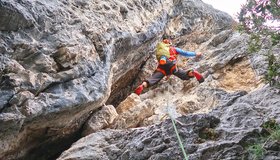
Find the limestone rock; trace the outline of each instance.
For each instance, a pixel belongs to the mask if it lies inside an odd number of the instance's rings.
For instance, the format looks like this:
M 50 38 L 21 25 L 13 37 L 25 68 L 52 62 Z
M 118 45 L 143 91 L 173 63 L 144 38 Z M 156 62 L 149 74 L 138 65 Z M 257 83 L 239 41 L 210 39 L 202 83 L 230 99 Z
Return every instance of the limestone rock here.
M 35 22 L 31 14 L 25 8 L 20 5 L 16 3 L 9 3 L 5 0 L 1 0 L 3 1 L 0 1 L 0 30 L 3 31 L 15 31 L 19 29 L 33 26 Z
M 100 110 L 93 114 L 86 124 L 84 128 L 83 135 L 84 136 L 88 135 L 95 132 L 109 127 L 114 121 L 118 116 L 118 114 L 115 109 L 114 106 L 110 105 L 106 105 L 102 107 L 101 110 Z
M 139 96 L 134 93 L 127 97 L 127 99 L 122 102 L 116 109 L 119 115 L 115 120 L 111 127 L 109 128 L 120 129 L 133 128 L 137 127 L 141 125 L 145 119 L 153 115 L 154 114 L 154 110 L 156 106 L 153 104 L 152 104 L 151 100 L 146 100 L 142 102 Z
M 0 114 L 4 116 L 9 114 L 24 115 L 18 124 L 16 118 L 14 124 L 21 128 L 19 133 L 9 130 L 4 133 L 0 132 L 0 159 L 9 159 L 27 158 L 41 156 L 40 146 L 48 145 L 61 140 L 68 141 L 70 137 L 75 137 L 84 123 L 89 117 L 89 113 L 99 108 L 107 101 L 110 94 L 114 97 L 112 101 L 119 98 L 115 91 L 127 88 L 127 84 L 131 83 L 143 61 L 149 57 L 152 49 L 168 20 L 167 14 L 173 5 L 170 0 L 145 2 L 137 0 L 132 2 L 122 1 L 95 1 L 87 2 L 63 0 L 50 2 L 49 1 L 29 0 L 18 1 L 14 0 L 0 0 L 1 13 L 0 18 L 0 42 L 1 59 L 0 100 Z M 58 148 L 52 150 L 60 153 L 63 147 L 52 145 Z M 1 121 L 1 125 L 6 126 L 11 122 Z M 47 159 L 56 154 L 43 155 Z M 118 83 L 124 79 L 128 81 L 124 83 Z M 125 93 L 131 90 L 117 92 Z M 159 5 L 166 2 L 166 6 Z M 36 137 L 41 137 L 39 142 Z M 31 153 L 32 149 L 37 150 Z M 24 93 L 32 93 L 27 95 Z
M 171 121 L 167 117 L 162 123 L 160 118 L 166 113 L 165 106 L 171 103 L 175 111 L 180 112 L 179 116 L 176 120 L 176 124 L 184 146 L 190 159 L 208 159 L 212 160 L 221 159 L 240 159 L 241 156 L 247 159 L 251 158 L 246 149 L 247 145 L 254 141 L 258 141 L 257 137 L 262 133 L 262 124 L 273 116 L 279 124 L 280 120 L 279 113 L 280 100 L 279 91 L 271 87 L 259 85 L 259 83 L 254 80 L 265 73 L 263 66 L 266 65 L 263 55 L 248 56 L 246 43 L 249 37 L 245 34 L 240 34 L 227 29 L 227 25 L 231 19 L 229 19 L 217 24 L 212 24 L 206 30 L 211 29 L 215 29 L 210 32 L 203 32 L 200 27 L 195 31 L 196 27 L 205 25 L 213 20 L 207 16 L 201 18 L 190 20 L 180 20 L 186 18 L 184 15 L 180 16 L 178 11 L 183 8 L 190 13 L 192 17 L 200 17 L 201 12 L 189 12 L 194 1 L 183 1 L 181 5 L 173 11 L 176 18 L 171 19 L 170 23 L 165 30 L 170 34 L 174 33 L 176 38 L 175 43 L 189 49 L 204 51 L 204 57 L 200 60 L 193 60 L 181 61 L 185 64 L 179 65 L 185 69 L 191 66 L 203 73 L 205 76 L 205 83 L 199 84 L 193 79 L 183 82 L 177 78 L 171 78 L 168 80 L 163 80 L 155 87 L 151 87 L 147 92 L 140 96 L 141 100 L 138 101 L 137 97 L 130 97 L 121 103 L 119 110 L 120 114 L 112 128 L 126 128 L 139 126 L 139 121 L 134 113 L 141 114 L 135 109 L 146 101 L 148 101 L 147 105 L 144 110 L 150 106 L 156 106 L 153 115 L 142 120 L 142 126 L 158 122 L 155 125 L 133 129 L 121 130 L 106 130 L 95 133 L 81 139 L 61 155 L 58 159 L 127 159 L 175 159 L 182 159 L 183 155 L 178 145 Z M 274 141 L 265 146 L 267 151 L 263 158 L 268 159 L 277 157 L 279 153 Z M 154 61 L 153 56 L 143 68 L 140 75 L 147 74 L 146 68 L 154 68 L 149 65 Z M 277 53 L 279 46 L 273 47 L 273 52 Z M 244 78 L 244 81 L 233 81 L 240 77 Z M 219 12 L 214 19 L 219 17 L 224 14 Z M 217 25 L 223 26 L 221 30 L 217 29 Z M 185 45 L 184 44 L 189 38 L 191 42 Z M 197 8 L 205 7 L 197 3 Z M 191 26 L 193 22 L 197 22 L 197 26 Z M 265 53 L 265 49 L 260 52 Z M 137 82 L 141 81 L 140 77 Z
M 250 155 L 246 154 L 246 145 L 261 133 L 261 125 L 273 116 L 280 123 L 280 117 L 278 113 L 280 112 L 280 95 L 276 93 L 274 89 L 269 87 L 265 87 L 238 98 L 233 103 L 228 103 L 218 107 L 207 115 L 203 114 L 197 114 L 179 117 L 175 122 L 187 153 L 190 159 L 207 159 L 211 160 L 222 159 L 239 159 L 240 157 L 249 158 Z M 59 160 L 76 159 L 130 159 L 169 159 L 174 160 L 184 158 L 178 143 L 172 124 L 169 119 L 159 124 L 147 127 L 129 130 L 107 130 L 92 134 L 83 138 L 74 144 L 71 148 L 66 151 L 58 158 Z M 274 142 L 266 146 L 267 151 L 263 158 L 267 159 L 274 157 L 272 153 L 279 154 L 279 150 L 275 152 Z
M 180 159 L 182 155 L 179 147 L 176 140 L 176 136 L 174 131 L 170 119 L 162 124 L 154 126 L 150 126 L 146 128 L 142 128 L 130 130 L 108 130 L 92 134 L 82 139 L 72 146 L 73 147 L 63 153 L 58 159 L 61 160 L 72 158 L 76 158 L 82 155 L 81 159 L 86 159 L 90 157 L 92 159 L 98 159 L 102 158 L 107 159 L 142 159 L 142 160 L 151 158 L 152 159 Z M 198 134 L 202 128 L 212 126 L 212 127 L 216 126 L 220 122 L 216 118 L 203 115 L 196 115 L 189 117 L 183 117 L 179 120 L 181 124 L 189 127 L 180 127 L 179 130 L 184 139 L 184 141 L 191 149 L 192 141 L 198 137 L 197 133 Z M 193 152 L 196 152 L 198 148 L 194 146 Z M 185 125 L 191 123 L 195 125 Z M 109 154 L 105 154 L 108 150 Z M 87 142 L 91 145 L 84 143 Z M 80 148 L 84 148 L 82 151 Z M 107 148 L 105 150 L 101 148 Z M 81 150 L 83 153 L 81 155 Z
M 24 92 L 20 92 L 20 93 L 13 96 L 9 102 L 9 104 L 13 105 L 17 105 L 19 106 L 21 105 L 28 99 L 34 98 L 34 96 L 31 92 L 27 91 L 22 91 Z
M 24 118 L 26 118 L 23 115 L 10 113 L 5 113 L 0 115 L 1 131 L 4 135 L 10 132 L 14 132 L 18 133 L 20 130 L 22 126 Z
M 131 109 L 135 106 L 141 103 L 141 101 L 140 97 L 135 94 L 132 94 L 129 96 L 116 107 L 116 112 L 117 110 L 118 114 L 122 114 L 122 113 L 126 112 Z
M 133 82 L 141 82 L 135 79 L 142 69 L 145 75 L 153 73 L 149 69 L 155 67 L 153 56 L 155 45 L 164 33 L 175 38 L 175 44 L 187 50 L 197 50 L 203 42 L 205 51 L 205 59 L 198 61 L 189 59 L 187 68 L 193 67 L 205 74 L 211 69 L 213 74 L 229 64 L 238 62 L 241 58 L 246 56 L 244 42 L 249 38 L 230 31 L 233 21 L 229 15 L 199 1 L 195 0 L 184 0 L 180 1 L 162 0 L 103 1 L 99 0 L 90 1 L 70 0 L 49 1 L 45 0 L 0 0 L 0 108 L 0 159 L 56 159 L 56 155 L 62 152 L 78 139 L 83 126 L 90 119 L 91 113 L 96 111 L 105 104 L 118 104 L 131 94 L 134 86 Z M 175 146 L 175 137 L 171 131 L 171 124 L 168 120 L 160 125 L 168 131 L 162 133 L 156 126 L 148 128 L 150 132 L 145 129 L 136 130 L 129 135 L 125 135 L 128 140 L 124 142 L 120 139 L 130 130 L 120 131 L 116 130 L 109 134 L 101 132 L 94 133 L 97 141 L 91 140 L 85 143 L 97 145 L 99 151 L 88 154 L 80 154 L 79 160 L 89 155 L 92 160 L 95 156 L 104 159 L 116 159 L 120 157 L 125 159 L 134 155 L 144 158 L 164 159 L 165 155 L 156 155 L 166 150 L 170 157 L 178 158 L 178 150 L 168 146 Z M 138 104 L 127 105 L 125 110 L 115 119 L 112 128 L 126 128 L 142 126 L 147 119 L 152 120 L 149 116 L 153 115 L 159 121 L 162 114 L 161 110 L 167 102 L 157 97 L 158 93 L 164 97 L 169 85 L 164 84 L 155 92 L 148 90 L 147 95 L 156 98 L 151 100 L 143 100 Z M 199 88 L 195 80 L 190 86 L 185 85 L 179 79 L 171 79 L 175 82 L 171 90 L 172 100 L 177 101 L 175 97 L 184 98 L 188 94 L 197 94 L 196 105 L 202 108 L 210 103 L 221 106 L 233 104 L 240 97 L 244 96 L 246 92 L 240 91 L 229 93 L 219 88 L 214 88 L 211 83 L 200 84 Z M 205 115 L 186 118 L 197 125 L 199 129 L 216 126 L 218 119 L 212 116 Z M 116 142 L 121 146 L 110 147 L 103 153 L 104 145 L 107 145 L 104 136 Z M 264 60 L 254 57 L 254 68 L 263 74 L 259 69 Z M 153 138 L 166 133 L 171 136 L 171 140 L 165 137 L 164 144 Z M 198 143 L 187 147 L 193 152 L 197 151 Z M 187 101 L 182 101 L 181 106 L 186 108 Z M 147 144 L 151 146 L 151 150 L 142 148 Z M 105 123 L 101 121 L 99 127 L 103 129 Z M 137 135 L 141 135 L 141 143 L 138 143 Z M 206 82 L 211 81 L 211 75 L 206 77 Z M 182 129 L 187 134 L 190 129 Z M 111 136 L 117 136 L 115 141 Z M 113 120 L 111 116 L 107 122 Z M 193 138 L 197 137 L 197 130 Z M 129 149 L 134 148 L 137 143 L 136 150 Z M 135 137 L 130 143 L 131 137 Z M 185 90 L 180 90 L 185 86 Z

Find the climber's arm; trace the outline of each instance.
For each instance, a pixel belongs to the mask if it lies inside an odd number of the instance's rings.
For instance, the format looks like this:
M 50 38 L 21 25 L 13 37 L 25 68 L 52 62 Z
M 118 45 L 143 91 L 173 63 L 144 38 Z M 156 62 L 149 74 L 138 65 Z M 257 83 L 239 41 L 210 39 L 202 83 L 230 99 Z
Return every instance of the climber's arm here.
M 189 51 L 186 51 L 176 47 L 175 49 L 177 53 L 183 56 L 188 57 L 192 57 L 199 56 L 202 54 L 200 53 L 193 52 Z

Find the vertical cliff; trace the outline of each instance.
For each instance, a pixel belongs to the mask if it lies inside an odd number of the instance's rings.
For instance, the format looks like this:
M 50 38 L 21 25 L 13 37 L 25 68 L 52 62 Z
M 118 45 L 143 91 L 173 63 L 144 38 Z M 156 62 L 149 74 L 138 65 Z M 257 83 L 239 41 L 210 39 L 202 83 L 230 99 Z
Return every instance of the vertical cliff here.
M 157 91 L 152 88 L 140 97 L 135 97 L 136 103 L 127 106 L 137 113 L 144 113 L 133 109 L 137 104 L 140 109 L 145 109 L 149 116 L 145 115 L 135 120 L 135 124 L 117 123 L 130 118 L 125 109 L 126 103 L 120 103 L 124 106 L 123 115 L 113 109 L 128 96 L 135 96 L 130 95 L 136 84 L 151 73 L 155 67 L 153 54 L 155 45 L 164 33 L 171 36 L 177 45 L 187 50 L 203 51 L 205 55 L 200 61 L 192 60 L 183 60 L 179 65 L 196 68 L 204 74 L 207 82 L 198 87 L 196 83 L 191 81 L 183 82 L 177 79 L 170 79 L 175 88 L 173 97 L 183 97 L 173 99 L 179 116 L 187 114 L 205 108 L 209 110 L 218 106 L 234 106 L 233 102 L 253 90 L 260 84 L 254 78 L 262 76 L 265 71 L 259 66 L 265 66 L 264 58 L 260 56 L 247 56 L 245 43 L 249 37 L 236 33 L 231 29 L 234 23 L 231 17 L 225 13 L 217 10 L 199 0 L 148 0 L 110 1 L 93 0 L 89 1 L 75 0 L 0 0 L 0 117 L 0 159 L 52 159 L 65 150 L 77 139 L 94 131 L 105 128 L 122 128 L 142 126 L 160 122 L 163 113 L 161 107 L 166 103 L 154 94 L 160 92 L 164 98 L 171 93 L 164 92 L 169 83 L 160 83 Z M 81 149 L 75 154 L 74 159 L 95 159 L 107 157 L 107 159 L 132 159 L 134 154 L 141 154 L 140 159 L 147 159 L 156 153 L 162 153 L 166 149 L 170 151 L 174 150 L 175 142 L 170 128 L 170 120 L 163 123 L 142 129 L 120 131 L 116 130 L 102 132 L 91 135 L 80 141 L 96 145 L 94 149 L 84 144 L 87 153 L 79 157 Z M 145 153 L 135 150 L 129 150 L 139 139 L 148 129 L 152 134 L 160 132 L 171 134 L 170 145 L 151 151 L 144 149 Z M 226 115 L 218 115 L 225 118 L 219 119 L 213 110 L 213 114 L 207 115 L 186 117 L 186 125 L 190 122 L 195 121 L 194 127 L 200 123 L 195 120 L 200 119 L 204 122 L 202 126 L 198 126 L 199 133 L 207 126 L 213 128 L 222 124 L 226 125 Z M 272 94 L 272 90 L 265 88 L 263 92 L 272 100 L 274 105 L 278 106 L 277 94 Z M 72 157 L 73 149 L 62 154 L 61 159 L 68 159 Z M 241 83 L 232 81 L 237 80 L 236 76 L 246 76 L 247 81 Z M 104 142 L 109 149 L 105 154 L 100 142 Z M 99 108 L 110 116 L 98 114 Z M 158 142 L 150 144 L 153 148 L 162 141 L 154 139 Z M 270 108 L 269 113 L 273 114 L 274 109 Z M 161 132 L 158 127 L 167 128 Z M 189 128 L 182 128 L 184 134 Z M 220 137 L 221 142 L 228 136 Z M 200 151 L 202 157 L 208 155 Z M 280 47 L 275 47 L 274 52 L 278 51 Z M 90 151 L 96 156 L 91 158 Z M 132 137 L 137 139 L 129 143 Z M 104 123 L 95 122 L 101 119 Z M 122 145 L 115 148 L 116 143 Z M 248 70 L 241 70 L 247 66 Z M 233 94 L 230 89 L 235 89 Z M 120 139 L 127 136 L 126 140 Z M 115 151 L 119 152 L 116 156 Z

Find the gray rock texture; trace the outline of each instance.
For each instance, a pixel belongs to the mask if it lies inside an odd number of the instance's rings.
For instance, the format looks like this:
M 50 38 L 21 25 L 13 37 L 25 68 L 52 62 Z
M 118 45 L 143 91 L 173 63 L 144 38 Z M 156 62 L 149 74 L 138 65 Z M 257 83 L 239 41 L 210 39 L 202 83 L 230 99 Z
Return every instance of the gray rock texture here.
M 12 2 L 5 0 L 4 0 L 0 2 L 0 30 L 3 31 L 15 31 L 19 29 L 32 27 L 35 23 L 35 21 L 33 17 L 27 10 L 27 8 L 25 8 L 17 2 Z
M 107 128 L 109 125 L 113 124 L 114 120 L 118 117 L 118 114 L 114 106 L 112 105 L 102 106 L 101 110 L 97 111 L 91 115 L 91 118 L 89 119 L 84 127 L 82 135 L 85 136 L 91 133 L 96 132 L 103 129 Z
M 216 10 L 200 1 L 186 0 L 182 1 L 160 0 L 103 1 L 99 0 L 88 1 L 64 0 L 55 1 L 43 0 L 0 0 L 0 67 L 1 71 L 0 88 L 0 159 L 16 159 L 20 158 L 33 159 L 45 159 L 53 157 L 53 152 L 61 152 L 79 136 L 83 125 L 93 111 L 104 105 L 105 101 L 109 104 L 119 103 L 133 90 L 130 86 L 138 73 L 140 68 L 152 54 L 156 43 L 164 32 L 177 36 L 191 36 L 196 37 L 193 43 L 200 43 L 206 41 L 213 35 L 224 29 L 230 29 L 232 22 L 231 16 Z
M 246 43 L 249 35 L 233 32 L 233 19 L 226 13 L 216 10 L 199 0 L 109 0 L 105 1 L 99 0 L 86 1 L 74 0 L 0 0 L 0 159 L 10 160 L 19 159 L 79 159 L 144 159 L 183 159 L 170 119 L 164 116 L 167 100 L 172 98 L 171 104 L 176 115 L 179 132 L 190 159 L 250 159 L 252 155 L 246 153 L 246 146 L 257 140 L 257 137 L 265 132 L 261 125 L 273 118 L 279 124 L 279 91 L 269 87 L 258 81 L 266 72 L 265 53 L 270 49 L 264 48 L 257 54 L 248 56 Z M 200 85 L 193 79 L 184 81 L 174 78 L 160 82 L 157 86 L 148 89 L 139 97 L 131 93 L 136 86 L 153 72 L 155 66 L 154 47 L 164 34 L 173 38 L 176 45 L 189 51 L 200 51 L 204 53 L 201 59 L 184 59 L 179 62 L 181 68 L 195 68 L 205 75 L 205 82 Z M 279 154 L 278 142 L 269 141 L 264 146 L 266 150 L 265 159 L 275 159 Z M 270 51 L 279 56 L 279 45 Z M 133 97 L 130 102 L 122 100 Z
M 275 89 L 268 87 L 264 87 L 239 98 L 228 98 L 235 102 L 233 104 L 228 103 L 218 107 L 208 114 L 198 114 L 183 116 L 177 119 L 177 127 L 184 146 L 190 160 L 207 159 L 211 160 L 222 159 L 253 159 L 246 151 L 247 145 L 253 142 L 261 135 L 263 130 L 261 125 L 273 117 L 279 124 L 280 120 L 280 95 Z M 59 160 L 80 159 L 103 159 L 111 160 L 115 159 L 126 160 L 172 160 L 183 159 L 183 155 L 180 148 L 170 119 L 162 123 L 148 127 L 128 130 L 107 130 L 95 133 L 81 139 L 73 145 L 58 158 Z M 263 158 L 266 159 L 277 159 L 280 153 L 279 149 L 272 147 L 264 147 L 267 151 Z M 280 144 L 277 142 L 271 143 L 275 145 Z
M 254 155 L 248 152 L 248 146 L 263 141 L 267 131 L 264 129 L 263 125 L 273 119 L 279 124 L 280 120 L 279 112 L 280 100 L 279 90 L 268 86 L 260 82 L 261 77 L 266 73 L 267 64 L 265 55 L 269 49 L 264 47 L 259 53 L 255 54 L 249 55 L 247 49 L 248 35 L 238 33 L 227 29 L 212 35 L 206 40 L 202 41 L 195 47 L 199 51 L 204 51 L 204 57 L 200 60 L 189 60 L 186 67 L 193 67 L 197 69 L 205 75 L 205 82 L 198 86 L 196 82 L 189 81 L 183 82 L 175 78 L 165 80 L 155 87 L 147 90 L 139 97 L 144 101 L 148 99 L 152 100 L 151 107 L 157 105 L 159 109 L 155 109 L 155 115 L 148 118 L 144 122 L 158 123 L 151 126 L 125 130 L 106 130 L 94 133 L 81 139 L 75 143 L 67 150 L 60 155 L 59 160 L 76 159 L 91 159 L 150 160 L 172 160 L 183 159 L 183 155 L 177 139 L 170 119 L 167 118 L 163 123 L 161 119 L 169 101 L 170 107 L 176 108 L 179 118 L 176 119 L 179 134 L 183 140 L 183 144 L 187 152 L 189 159 L 196 160 L 200 159 L 204 160 L 230 159 L 234 160 L 243 159 L 255 159 Z M 280 151 L 278 147 L 279 141 L 267 140 L 262 147 L 266 150 L 261 159 L 279 159 Z M 141 76 L 149 76 L 152 72 L 155 66 L 151 65 L 154 61 L 153 57 L 142 70 Z M 176 39 L 176 42 L 179 46 L 184 43 L 184 38 L 196 35 L 191 33 Z M 192 37 L 188 45 L 181 45 L 188 48 L 197 42 Z M 276 55 L 278 55 L 279 46 L 274 46 L 271 51 Z M 131 104 L 131 106 L 137 108 L 137 105 Z M 201 112 L 205 113 L 205 109 L 207 114 L 197 114 Z M 140 81 L 144 79 L 140 77 Z M 183 114 L 190 114 L 186 116 Z

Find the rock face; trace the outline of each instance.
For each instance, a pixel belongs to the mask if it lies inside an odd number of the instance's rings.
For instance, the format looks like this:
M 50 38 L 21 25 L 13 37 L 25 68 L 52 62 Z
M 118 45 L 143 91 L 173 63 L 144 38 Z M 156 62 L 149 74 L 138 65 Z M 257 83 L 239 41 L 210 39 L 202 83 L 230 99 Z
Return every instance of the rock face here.
M 164 79 L 155 88 L 145 90 L 140 96 L 142 100 L 148 99 L 152 99 L 152 103 L 149 107 L 159 106 L 155 108 L 155 115 L 146 119 L 147 122 L 151 121 L 152 123 L 147 124 L 152 124 L 155 122 L 161 122 L 166 113 L 166 106 L 167 102 L 174 104 L 178 114 L 176 116 L 184 115 L 190 113 L 205 113 L 217 106 L 227 103 L 231 103 L 229 99 L 233 97 L 237 98 L 246 94 L 262 85 L 260 78 L 261 74 L 256 73 L 256 68 L 252 68 L 251 65 L 257 64 L 253 60 L 255 55 L 251 57 L 247 55 L 247 45 L 243 42 L 248 42 L 248 36 L 244 35 L 228 30 L 226 30 L 214 35 L 207 41 L 200 45 L 198 50 L 205 50 L 203 57 L 199 60 L 195 59 L 182 59 L 178 66 L 183 69 L 187 70 L 188 69 L 193 68 L 201 72 L 205 78 L 205 83 L 200 84 L 194 79 L 187 81 L 183 81 L 172 75 L 168 80 Z M 147 70 L 144 66 L 144 78 L 148 77 L 152 74 L 145 71 Z M 257 62 L 265 66 L 265 60 Z M 148 70 L 155 71 L 151 66 Z
M 118 113 L 116 111 L 114 106 L 110 105 L 106 106 L 104 106 L 98 111 L 91 115 L 91 117 L 87 122 L 83 130 L 83 136 L 85 136 L 91 133 L 96 132 L 103 129 L 107 128 L 109 125 L 113 124 L 114 120 L 118 117 Z
M 246 43 L 249 39 L 248 35 L 236 33 L 232 29 L 233 19 L 225 13 L 216 10 L 199 0 L 131 0 L 127 1 L 101 0 L 84 1 L 76 0 L 0 0 L 0 155 L 0 159 L 60 159 L 181 159 L 182 155 L 170 119 L 166 115 L 167 109 L 173 108 L 172 115 L 177 118 L 177 127 L 190 159 L 250 159 L 252 155 L 246 152 L 246 146 L 257 140 L 258 134 L 264 134 L 263 124 L 272 118 L 280 124 L 279 110 L 280 102 L 280 92 L 262 84 L 258 79 L 266 73 L 265 53 L 269 50 L 265 47 L 257 54 L 248 56 Z M 167 80 L 162 80 L 158 85 L 145 90 L 140 97 L 131 93 L 133 88 L 152 73 L 156 66 L 153 53 L 156 44 L 164 33 L 171 36 L 177 46 L 187 50 L 204 52 L 202 59 L 181 59 L 178 66 L 184 69 L 195 68 L 205 76 L 205 82 L 199 85 L 194 79 L 185 82 L 173 77 Z M 265 146 L 266 152 L 263 159 L 275 159 L 280 156 L 278 142 L 269 141 Z M 279 44 L 269 51 L 279 56 Z M 125 129 L 140 127 L 136 129 Z
M 270 118 L 275 118 L 278 123 L 280 122 L 280 96 L 274 88 L 264 87 L 248 94 L 237 99 L 233 97 L 228 99 L 235 102 L 219 106 L 208 114 L 196 114 L 187 116 L 183 116 L 177 119 L 177 127 L 187 153 L 190 159 L 194 160 L 199 159 L 207 159 L 211 160 L 222 159 L 252 159 L 246 150 L 246 147 L 253 142 L 261 135 L 263 130 L 261 126 L 264 122 L 269 121 Z M 149 159 L 158 160 L 172 160 L 183 159 L 183 155 L 179 146 L 170 118 L 162 123 L 145 128 L 134 129 L 130 130 L 107 130 L 95 133 L 83 138 L 74 144 L 58 158 L 59 160 L 80 159 L 100 159 L 109 160 L 118 159 L 122 160 L 130 159 L 145 160 Z M 280 155 L 279 149 L 273 149 L 273 147 L 266 147 L 267 152 L 262 159 L 277 159 Z M 272 144 L 277 145 L 275 142 Z
M 151 126 L 125 130 L 113 130 L 109 129 L 94 133 L 81 139 L 75 143 L 58 158 L 59 160 L 78 159 L 121 159 L 135 159 L 140 160 L 153 159 L 162 160 L 183 159 L 183 155 L 180 148 L 170 119 L 166 118 L 162 123 L 162 118 L 166 112 L 164 108 L 173 108 L 175 116 L 181 116 L 175 121 L 184 146 L 190 159 L 208 159 L 212 160 L 221 159 L 255 159 L 256 155 L 248 151 L 248 146 L 260 142 L 267 133 L 263 125 L 273 119 L 278 125 L 280 122 L 279 110 L 280 102 L 280 97 L 279 90 L 270 87 L 260 82 L 260 78 L 265 72 L 267 65 L 264 54 L 269 50 L 264 48 L 258 54 L 248 55 L 246 42 L 248 41 L 248 35 L 236 33 L 231 30 L 224 30 L 212 36 L 201 44 L 197 46 L 198 50 L 206 52 L 204 56 L 199 62 L 195 59 L 181 62 L 180 67 L 193 67 L 203 73 L 206 79 L 204 83 L 198 86 L 198 83 L 193 80 L 183 82 L 173 77 L 168 80 L 162 80 L 158 86 L 148 89 L 140 97 L 142 101 L 151 100 L 150 106 L 158 105 L 153 116 L 145 118 L 143 122 L 159 123 Z M 261 159 L 279 159 L 280 154 L 279 147 L 279 139 L 274 141 L 269 139 L 261 146 L 266 150 Z M 148 70 L 153 70 L 152 58 L 143 69 L 142 75 L 150 76 Z M 137 104 L 133 103 L 128 103 L 130 107 L 120 107 L 131 111 L 133 107 L 137 108 Z M 279 44 L 271 49 L 274 54 L 279 56 Z M 177 44 L 181 44 L 184 38 L 177 40 Z M 131 118 L 127 116 L 127 121 Z M 138 100 L 137 96 L 134 100 Z M 186 116 L 183 114 L 190 114 Z
M 139 97 L 135 94 L 133 93 L 128 97 L 121 103 L 117 107 L 117 111 L 119 115 L 115 120 L 113 124 L 109 127 L 111 128 L 118 129 L 135 128 L 140 126 L 143 124 L 141 124 L 144 120 L 145 119 L 153 115 L 154 115 L 154 110 L 156 107 L 156 105 L 152 105 L 154 104 L 148 99 L 142 102 Z
M 33 17 L 26 9 L 27 9 L 15 2 L 9 2 L 5 0 L 4 0 L 0 2 L 0 30 L 3 31 L 15 31 L 19 29 L 24 28 L 32 27 L 35 23 L 35 21 Z
M 160 0 L 144 1 L 140 0 L 122 1 L 85 1 L 61 0 L 57 1 L 41 0 L 0 0 L 0 67 L 1 71 L 0 96 L 0 159 L 16 159 L 20 158 L 33 159 L 46 159 L 54 157 L 66 147 L 73 142 L 80 133 L 84 123 L 90 116 L 91 112 L 104 105 L 106 101 L 110 104 L 118 102 L 126 97 L 131 90 L 130 86 L 138 73 L 140 68 L 153 52 L 154 46 L 164 32 L 169 33 L 177 37 L 182 36 L 186 38 L 195 37 L 191 43 L 201 43 L 206 41 L 212 36 L 225 29 L 230 29 L 233 20 L 227 14 L 217 11 L 200 1 L 186 0 L 182 1 Z

